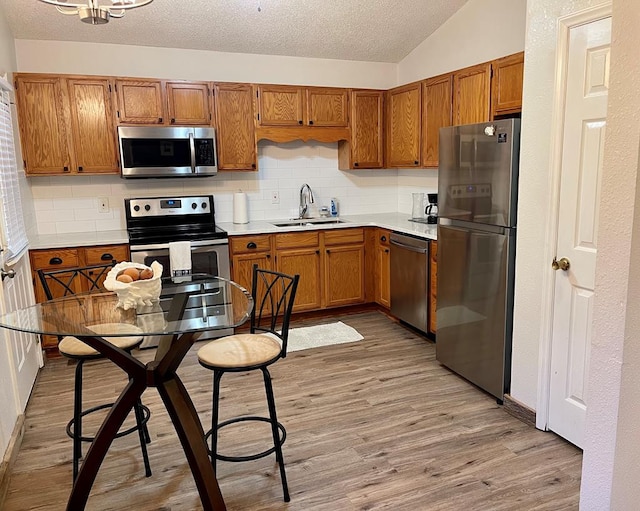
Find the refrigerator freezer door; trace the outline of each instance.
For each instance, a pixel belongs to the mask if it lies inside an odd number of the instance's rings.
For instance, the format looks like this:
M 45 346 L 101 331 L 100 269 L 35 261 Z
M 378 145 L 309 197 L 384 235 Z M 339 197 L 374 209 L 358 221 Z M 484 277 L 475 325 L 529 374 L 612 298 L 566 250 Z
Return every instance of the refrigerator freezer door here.
M 517 118 L 492 122 L 441 128 L 440 137 L 438 208 L 440 217 L 469 221 L 477 223 L 510 227 L 516 227 L 517 172 L 519 156 L 520 122 Z
M 512 313 L 512 294 L 509 290 L 513 286 L 515 229 L 491 229 L 495 232 L 459 227 L 454 225 L 440 225 L 438 233 L 438 252 L 437 329 L 436 357 L 441 363 L 501 400 L 510 382 Z

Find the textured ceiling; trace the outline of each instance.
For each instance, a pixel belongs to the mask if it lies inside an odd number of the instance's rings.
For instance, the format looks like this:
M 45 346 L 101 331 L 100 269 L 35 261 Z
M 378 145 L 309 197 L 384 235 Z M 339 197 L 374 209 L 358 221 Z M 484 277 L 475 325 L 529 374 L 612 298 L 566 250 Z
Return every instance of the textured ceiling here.
M 155 0 L 152 4 L 128 12 L 123 19 L 113 19 L 104 26 L 87 26 L 76 17 L 59 14 L 54 7 L 35 0 L 0 0 L 0 7 L 5 13 L 14 37 L 18 39 L 81 41 L 249 53 L 397 63 L 456 12 L 468 0 Z M 100 0 L 104 4 L 111 0 Z

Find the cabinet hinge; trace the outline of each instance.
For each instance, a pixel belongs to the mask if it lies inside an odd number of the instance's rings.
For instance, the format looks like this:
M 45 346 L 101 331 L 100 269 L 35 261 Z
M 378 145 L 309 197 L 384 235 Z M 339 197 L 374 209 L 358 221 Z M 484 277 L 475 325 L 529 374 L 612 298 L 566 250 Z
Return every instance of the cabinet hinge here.
M 27 167 L 26 160 L 23 160 L 23 167 L 26 171 Z
M 257 117 L 258 122 L 260 119 L 260 115 L 258 112 Z
M 110 93 L 112 92 L 112 89 L 111 84 L 108 84 L 108 88 Z
M 17 90 L 18 88 L 18 81 L 16 81 L 18 80 L 14 81 L 14 89 Z
M 117 113 L 117 117 L 120 118 L 120 113 L 118 109 Z
M 210 112 L 209 116 L 210 114 L 210 121 L 212 121 L 212 115 Z
M 209 96 L 213 95 L 212 94 L 212 92 L 210 88 L 207 88 L 208 97 Z
M 259 95 L 259 91 L 256 91 L 256 96 L 258 99 Z
M 117 94 L 117 84 L 114 84 L 114 89 Z

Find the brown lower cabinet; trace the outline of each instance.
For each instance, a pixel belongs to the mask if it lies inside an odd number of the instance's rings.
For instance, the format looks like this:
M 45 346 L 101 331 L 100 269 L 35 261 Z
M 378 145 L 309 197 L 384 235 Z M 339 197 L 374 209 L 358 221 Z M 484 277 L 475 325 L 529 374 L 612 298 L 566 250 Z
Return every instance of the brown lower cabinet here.
M 437 241 L 433 240 L 430 244 L 429 273 L 429 315 L 428 324 L 429 333 L 436 335 L 436 309 L 437 287 L 437 252 L 438 246 Z
M 233 280 L 243 285 L 250 285 L 248 276 L 253 263 L 265 265 L 283 273 L 300 275 L 294 310 L 298 312 L 316 310 L 323 308 L 357 304 L 365 302 L 364 278 L 365 274 L 365 248 L 363 228 L 349 228 L 330 231 L 316 231 L 290 232 L 268 235 L 232 236 L 230 241 L 232 276 Z
M 108 245 L 54 249 L 30 250 L 30 259 L 36 300 L 38 303 L 48 300 L 41 284 L 37 273 L 39 269 L 47 270 L 66 269 L 107 263 L 113 260 L 118 261 L 129 260 L 129 247 L 125 244 L 119 245 Z M 57 336 L 43 335 L 42 340 L 43 349 L 53 352 L 57 349 L 58 340 Z M 64 287 L 50 289 L 55 297 L 64 296 Z M 74 292 L 80 292 L 88 290 L 82 287 L 86 284 L 78 280 Z

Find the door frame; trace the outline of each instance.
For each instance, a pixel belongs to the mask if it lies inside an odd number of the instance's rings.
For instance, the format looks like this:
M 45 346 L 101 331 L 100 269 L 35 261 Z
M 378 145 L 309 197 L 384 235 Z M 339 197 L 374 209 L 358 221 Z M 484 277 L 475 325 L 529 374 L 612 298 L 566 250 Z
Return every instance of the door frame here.
M 548 205 L 547 235 L 544 246 L 543 298 L 540 328 L 540 339 L 538 367 L 538 381 L 536 411 L 536 428 L 548 431 L 551 372 L 552 339 L 553 335 L 553 310 L 555 299 L 555 273 L 551 267 L 551 262 L 556 253 L 558 237 L 559 207 L 563 144 L 565 101 L 570 30 L 576 27 L 611 17 L 612 13 L 612 2 L 607 3 L 589 8 L 558 18 L 558 30 L 555 66 L 555 81 L 552 120 L 550 128 L 551 136 L 549 178 L 551 184 Z

